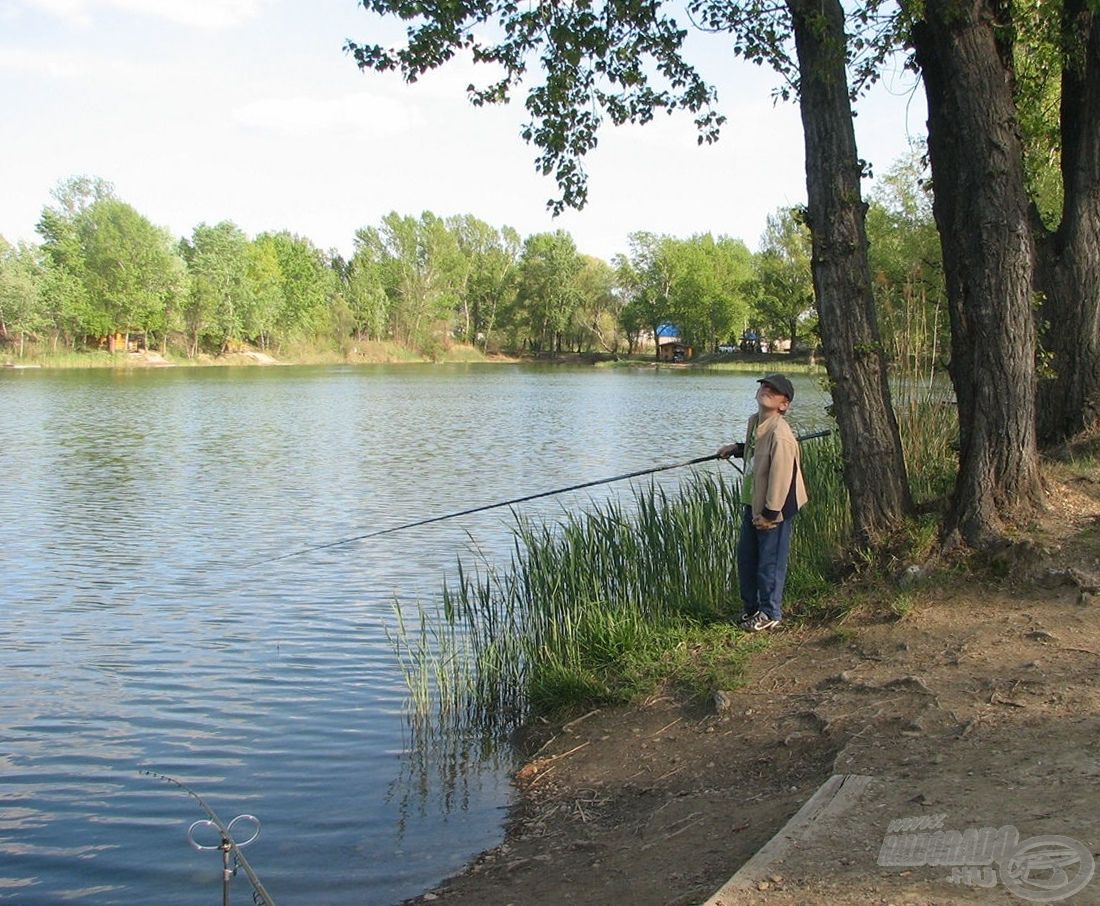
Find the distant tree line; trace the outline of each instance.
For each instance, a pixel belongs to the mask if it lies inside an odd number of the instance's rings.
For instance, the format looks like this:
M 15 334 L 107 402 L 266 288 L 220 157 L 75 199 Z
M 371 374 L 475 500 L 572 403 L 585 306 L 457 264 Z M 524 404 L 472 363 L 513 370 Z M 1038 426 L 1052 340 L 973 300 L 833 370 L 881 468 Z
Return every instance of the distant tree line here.
M 479 348 L 541 354 L 569 352 L 637 352 L 666 324 L 674 325 L 683 342 L 702 352 L 739 340 L 746 328 L 795 348 L 816 344 L 809 233 L 797 209 L 781 209 L 771 216 L 757 254 L 737 239 L 702 234 L 686 238 L 640 232 L 630 235 L 628 252 L 609 262 L 579 252 L 571 236 L 562 230 L 521 237 L 512 227 L 495 227 L 473 216 L 385 215 L 379 225 L 357 230 L 351 258 L 319 249 L 308 239 L 283 231 L 249 237 L 232 222 L 196 225 L 189 237 L 177 239 L 116 196 L 110 184 L 98 178 L 78 177 L 61 182 L 38 222 L 39 243 L 13 245 L 0 238 L 0 340 L 21 355 L 28 347 L 81 349 L 140 340 L 148 348 L 215 355 L 249 346 L 265 350 L 306 342 L 349 350 L 366 341 L 388 340 L 434 357 L 454 341 Z M 887 335 L 907 338 L 895 344 L 898 356 L 934 351 L 944 294 L 935 232 L 917 158 L 900 163 L 886 180 L 869 216 L 878 296 Z

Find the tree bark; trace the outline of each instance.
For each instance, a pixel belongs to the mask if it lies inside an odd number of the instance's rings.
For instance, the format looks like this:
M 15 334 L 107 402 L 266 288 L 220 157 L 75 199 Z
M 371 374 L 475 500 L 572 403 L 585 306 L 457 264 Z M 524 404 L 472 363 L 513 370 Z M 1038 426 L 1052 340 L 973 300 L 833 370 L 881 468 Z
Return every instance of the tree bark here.
M 805 139 L 809 221 L 813 247 L 812 270 L 822 341 L 844 453 L 844 476 L 850 499 L 856 540 L 867 541 L 893 527 L 913 510 L 898 427 L 888 385 L 886 364 L 875 314 L 865 226 L 866 207 L 860 193 L 861 166 L 857 153 L 845 65 L 844 14 L 839 0 L 787 0 L 792 15 L 800 75 L 800 105 Z
M 1039 439 L 1045 444 L 1058 443 L 1077 433 L 1100 426 L 1100 15 L 1092 11 L 1084 0 L 1064 0 L 1063 32 L 1067 46 L 1062 75 L 1060 115 L 1062 142 L 1063 215 L 1057 232 L 1050 234 L 1040 227 L 1037 237 L 1041 247 L 1039 286 L 1043 293 L 1044 348 L 1050 353 L 1054 377 L 1039 383 Z
M 951 374 L 958 402 L 960 429 L 959 475 L 944 531 L 949 538 L 957 531 L 970 546 L 984 548 L 1002 540 L 1005 522 L 1029 516 L 1043 501 L 1036 440 L 1036 327 L 1031 303 L 1034 249 L 1023 170 L 1023 157 L 1012 92 L 1011 50 L 998 43 L 997 26 L 1008 13 L 992 0 L 925 0 L 925 19 L 915 26 L 911 37 L 925 85 L 929 114 L 929 150 L 934 190 L 933 212 L 941 238 L 952 336 Z

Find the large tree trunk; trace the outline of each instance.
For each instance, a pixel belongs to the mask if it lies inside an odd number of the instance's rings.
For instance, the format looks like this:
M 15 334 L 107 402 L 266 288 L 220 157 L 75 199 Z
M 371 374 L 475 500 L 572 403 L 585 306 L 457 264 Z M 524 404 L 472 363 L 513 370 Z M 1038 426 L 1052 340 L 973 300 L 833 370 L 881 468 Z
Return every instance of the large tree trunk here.
M 952 333 L 951 374 L 958 402 L 960 429 L 960 466 L 952 505 L 945 527 L 949 538 L 957 531 L 969 545 L 981 548 L 1002 540 L 1005 521 L 1028 516 L 1043 500 L 1036 442 L 1036 330 L 1032 306 L 1033 246 L 1012 88 L 1011 49 L 998 45 L 996 31 L 1007 11 L 994 6 L 995 0 L 926 0 L 924 21 L 915 26 L 912 37 L 926 90 L 929 114 L 929 150 L 934 186 L 934 214 L 941 239 Z
M 1085 0 L 1065 0 L 1063 22 L 1067 56 L 1063 66 L 1061 93 L 1062 172 L 1064 192 L 1063 216 L 1058 231 L 1051 236 L 1040 230 L 1039 240 L 1044 248 L 1039 284 L 1043 294 L 1044 348 L 1052 354 L 1053 378 L 1040 383 L 1039 436 L 1042 443 L 1057 443 L 1080 431 L 1100 426 L 1100 15 L 1089 9 Z
M 860 196 L 861 167 L 857 154 L 845 66 L 844 14 L 839 0 L 787 0 L 794 26 L 800 74 L 800 103 L 805 139 L 809 221 L 813 249 L 812 270 L 822 341 L 844 453 L 844 479 L 850 495 L 855 536 L 864 542 L 895 525 L 913 510 L 898 428 L 891 401 L 886 365 L 875 314 L 865 228 L 866 207 Z

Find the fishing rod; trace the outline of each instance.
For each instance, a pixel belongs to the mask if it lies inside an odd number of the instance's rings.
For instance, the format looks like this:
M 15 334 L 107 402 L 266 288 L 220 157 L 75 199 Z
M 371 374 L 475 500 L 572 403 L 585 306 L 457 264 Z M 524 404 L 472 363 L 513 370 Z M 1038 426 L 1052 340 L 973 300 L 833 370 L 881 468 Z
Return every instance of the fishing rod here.
M 195 821 L 188 829 L 188 840 L 191 846 L 197 850 L 217 849 L 223 853 L 223 906 L 229 906 L 229 882 L 236 872 L 238 866 L 243 869 L 253 888 L 255 900 L 265 906 L 276 906 L 274 901 L 240 850 L 254 841 L 260 834 L 260 822 L 255 816 L 248 814 L 238 815 L 226 825 L 199 794 L 177 779 L 155 771 L 142 769 L 139 773 L 174 784 L 196 801 L 208 816 L 208 820 Z M 201 827 L 216 829 L 220 836 L 220 843 L 214 846 L 198 843 L 194 837 L 194 832 Z M 247 840 L 240 842 L 233 840 L 232 830 L 237 823 L 243 821 L 251 822 L 255 830 Z M 234 854 L 234 866 L 230 869 L 229 860 L 230 853 Z
M 638 470 L 618 475 L 475 507 L 464 510 L 312 546 L 274 557 L 247 564 L 242 568 L 248 569 L 322 550 L 345 545 L 417 527 L 503 507 L 509 506 L 596 486 L 704 463 L 721 458 L 716 453 L 681 462 Z M 827 436 L 832 433 L 829 429 L 796 437 L 801 442 Z M 742 469 L 731 461 L 731 465 L 743 474 Z

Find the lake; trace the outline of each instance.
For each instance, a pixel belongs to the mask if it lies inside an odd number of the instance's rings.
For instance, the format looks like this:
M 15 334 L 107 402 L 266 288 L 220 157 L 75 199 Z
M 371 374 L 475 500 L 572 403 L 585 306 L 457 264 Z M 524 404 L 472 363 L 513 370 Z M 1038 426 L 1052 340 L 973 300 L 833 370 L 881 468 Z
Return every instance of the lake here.
M 501 500 L 705 455 L 739 435 L 754 406 L 755 376 L 678 370 L 404 365 L 369 367 L 225 368 L 0 372 L 0 903 L 212 904 L 221 896 L 221 856 L 190 849 L 186 829 L 204 816 L 197 803 L 176 787 L 139 772 L 156 771 L 188 784 L 226 820 L 250 812 L 262 821 L 262 834 L 244 853 L 278 904 L 387 904 L 420 893 L 499 840 L 511 793 L 512 752 L 452 739 L 427 752 L 409 745 L 404 681 L 386 631 L 395 626 L 394 607 L 437 600 L 443 578 L 475 544 L 492 557 L 506 557 L 511 541 L 507 508 L 256 566 L 250 564 L 307 547 Z M 798 376 L 791 422 L 805 431 L 821 425 L 825 397 L 812 378 Z M 629 489 L 624 483 L 525 504 L 523 513 L 553 516 Z M 231 884 L 233 901 L 247 902 L 251 891 L 243 874 Z M 661 478 L 673 484 L 691 476 L 685 468 Z

